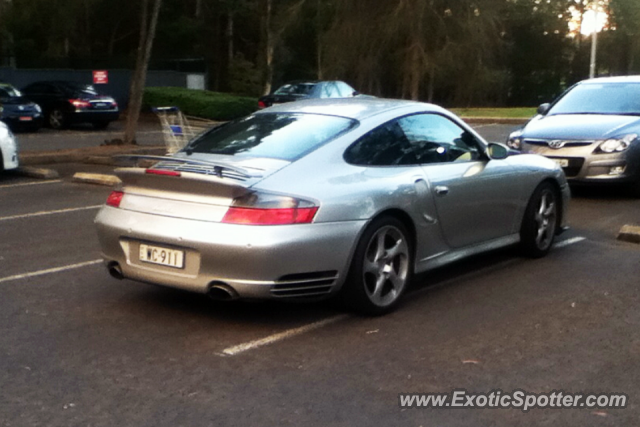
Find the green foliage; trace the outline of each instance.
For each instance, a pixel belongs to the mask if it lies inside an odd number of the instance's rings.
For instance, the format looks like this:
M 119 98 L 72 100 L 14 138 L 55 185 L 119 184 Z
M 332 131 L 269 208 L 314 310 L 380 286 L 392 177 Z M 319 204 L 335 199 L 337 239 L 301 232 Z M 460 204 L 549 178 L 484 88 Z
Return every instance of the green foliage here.
M 237 54 L 230 65 L 230 81 L 229 85 L 232 92 L 249 96 L 256 96 L 260 95 L 262 89 L 261 78 L 261 73 L 252 62 L 246 60 L 242 54 Z
M 195 90 L 173 87 L 152 87 L 145 89 L 143 104 L 144 108 L 170 106 L 177 106 L 184 114 L 219 121 L 226 121 L 241 117 L 250 114 L 256 110 L 257 106 L 257 99 L 255 98 L 208 91 Z
M 451 110 L 456 114 L 462 117 L 505 118 L 521 118 L 525 119 L 533 117 L 536 113 L 537 108 L 455 108 Z

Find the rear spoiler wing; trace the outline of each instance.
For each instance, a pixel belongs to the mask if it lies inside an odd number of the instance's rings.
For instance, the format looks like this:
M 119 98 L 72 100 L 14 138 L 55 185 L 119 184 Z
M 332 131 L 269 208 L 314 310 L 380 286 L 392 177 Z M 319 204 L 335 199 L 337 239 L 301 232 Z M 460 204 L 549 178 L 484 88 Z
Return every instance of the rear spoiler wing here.
M 177 164 L 208 166 L 213 169 L 213 174 L 221 178 L 223 177 L 223 171 L 226 170 L 231 171 L 241 176 L 246 179 L 253 178 L 260 178 L 265 175 L 260 171 L 253 171 L 248 168 L 230 165 L 219 162 L 186 159 L 168 156 L 146 155 L 139 155 L 133 154 L 131 155 L 117 155 L 113 158 L 124 160 L 154 160 L 159 162 L 163 162 Z

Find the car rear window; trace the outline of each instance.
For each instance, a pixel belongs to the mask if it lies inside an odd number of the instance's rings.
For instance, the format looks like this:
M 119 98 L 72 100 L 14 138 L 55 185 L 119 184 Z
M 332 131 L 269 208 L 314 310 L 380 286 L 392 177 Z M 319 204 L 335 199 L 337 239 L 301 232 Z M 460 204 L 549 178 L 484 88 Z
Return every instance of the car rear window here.
M 548 114 L 619 114 L 640 115 L 640 83 L 589 83 L 576 86 L 557 102 L 551 109 Z
M 237 156 L 274 158 L 291 161 L 301 157 L 356 126 L 358 121 L 347 118 L 327 115 L 290 113 L 263 113 L 249 116 L 226 124 L 206 133 L 192 141 L 185 150 L 189 152 L 230 155 Z
M 314 84 L 288 84 L 281 87 L 273 93 L 279 95 L 310 95 L 316 85 Z

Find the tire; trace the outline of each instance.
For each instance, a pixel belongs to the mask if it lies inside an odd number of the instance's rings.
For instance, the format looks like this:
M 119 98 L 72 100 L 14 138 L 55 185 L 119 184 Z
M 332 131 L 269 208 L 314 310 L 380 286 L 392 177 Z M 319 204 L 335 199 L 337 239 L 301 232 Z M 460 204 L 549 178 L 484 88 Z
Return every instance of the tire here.
M 525 255 L 534 258 L 539 258 L 545 256 L 550 250 L 553 244 L 556 232 L 560 205 L 560 198 L 557 190 L 550 183 L 546 182 L 539 185 L 533 193 L 528 204 L 524 215 L 520 233 L 521 241 L 521 247 Z
M 49 126 L 53 129 L 64 129 L 68 127 L 67 115 L 62 109 L 56 108 L 49 112 L 48 117 L 48 122 Z
M 102 130 L 106 129 L 109 126 L 110 122 L 108 121 L 100 121 L 96 122 L 93 122 L 92 125 L 94 129 L 98 130 Z
M 346 281 L 342 293 L 342 299 L 349 309 L 358 313 L 368 315 L 382 315 L 390 312 L 396 308 L 400 299 L 410 282 L 413 271 L 413 251 L 409 235 L 403 223 L 394 217 L 384 216 L 374 220 L 366 229 L 357 245 Z

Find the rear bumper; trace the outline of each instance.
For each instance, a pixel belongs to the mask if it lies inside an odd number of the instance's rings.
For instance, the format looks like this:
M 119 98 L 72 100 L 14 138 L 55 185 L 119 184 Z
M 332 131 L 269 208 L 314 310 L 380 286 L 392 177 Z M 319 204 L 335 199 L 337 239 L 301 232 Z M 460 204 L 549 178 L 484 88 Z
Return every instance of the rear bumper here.
M 40 128 L 43 123 L 43 118 L 41 114 L 33 115 L 35 114 L 26 114 L 21 116 L 13 115 L 8 115 L 4 114 L 1 120 L 6 123 L 11 129 L 29 129 Z M 20 119 L 24 117 L 28 117 L 31 119 L 29 120 Z
M 338 291 L 346 275 L 353 248 L 365 221 L 278 226 L 251 226 L 204 222 L 129 211 L 105 206 L 98 214 L 95 220 L 105 263 L 119 263 L 125 278 L 207 294 L 212 285 L 220 282 L 232 288 L 240 298 L 322 297 Z M 183 269 L 179 269 L 140 262 L 138 253 L 141 243 L 185 251 L 185 264 Z

